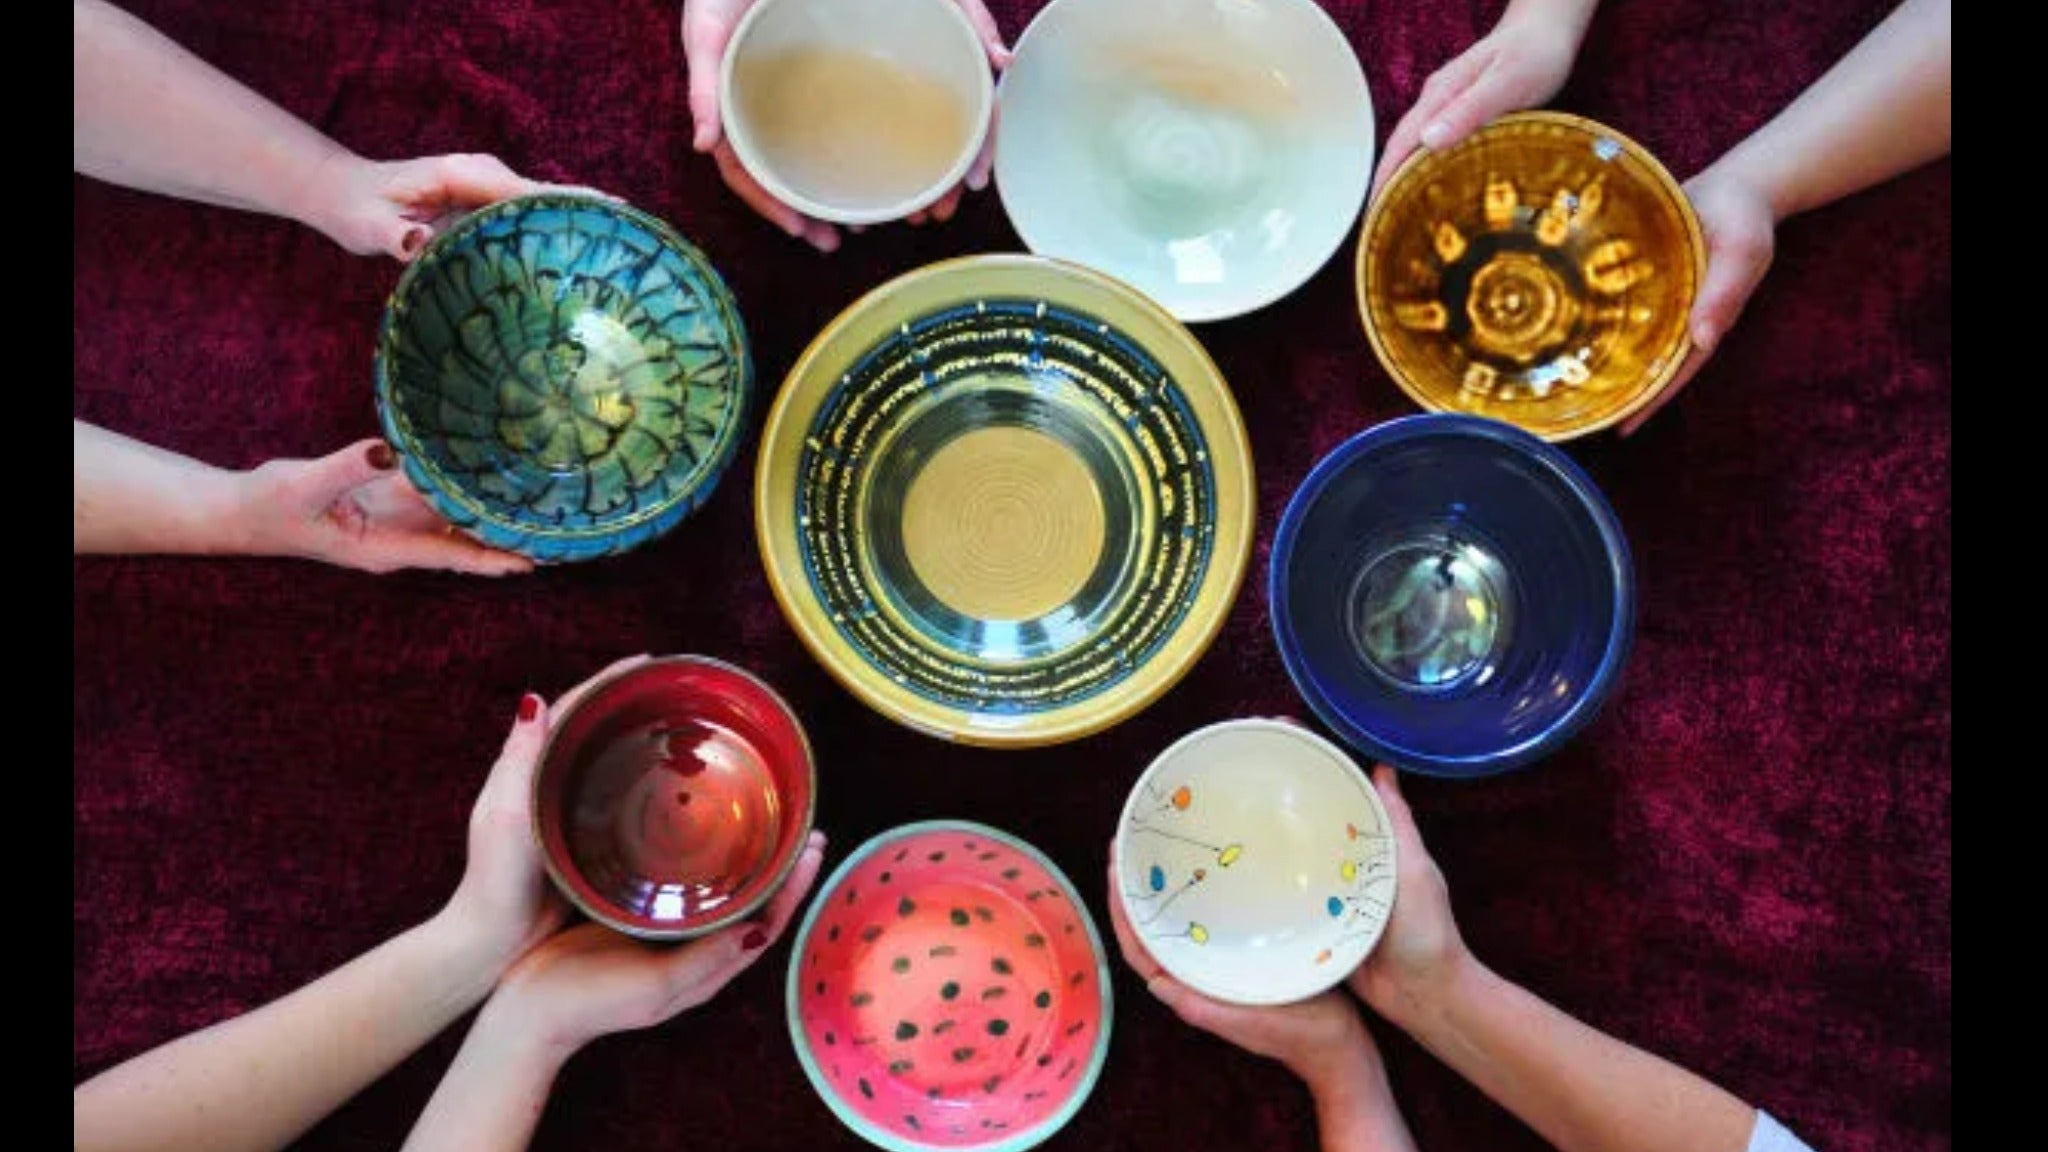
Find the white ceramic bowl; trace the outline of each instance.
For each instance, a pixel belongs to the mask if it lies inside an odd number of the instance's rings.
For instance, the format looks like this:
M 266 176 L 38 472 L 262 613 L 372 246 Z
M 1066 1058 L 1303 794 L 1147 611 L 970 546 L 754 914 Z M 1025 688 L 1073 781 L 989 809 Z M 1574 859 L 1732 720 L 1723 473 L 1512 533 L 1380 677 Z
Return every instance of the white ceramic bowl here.
M 994 84 L 982 41 L 953 0 L 759 0 L 736 26 L 721 65 L 720 104 L 723 130 L 745 170 L 774 197 L 816 219 L 864 225 L 898 219 L 933 203 L 963 179 L 987 136 L 994 105 Z
M 1384 808 L 1365 774 L 1342 749 L 1299 725 L 1272 719 L 1240 719 L 1199 728 L 1163 751 L 1139 778 L 1122 812 L 1115 837 L 1116 897 L 1143 947 L 1177 980 L 1216 999 L 1256 1006 L 1306 999 L 1338 983 L 1369 955 L 1384 930 L 1395 897 L 1395 844 Z
M 1375 155 L 1373 110 L 1363 71 L 1343 33 L 1314 0 L 1053 0 L 1027 26 L 999 85 L 995 182 L 1012 225 L 1033 253 L 1082 262 L 1134 285 L 1186 322 L 1217 320 L 1256 310 L 1291 293 L 1325 264 L 1346 238 L 1362 210 Z

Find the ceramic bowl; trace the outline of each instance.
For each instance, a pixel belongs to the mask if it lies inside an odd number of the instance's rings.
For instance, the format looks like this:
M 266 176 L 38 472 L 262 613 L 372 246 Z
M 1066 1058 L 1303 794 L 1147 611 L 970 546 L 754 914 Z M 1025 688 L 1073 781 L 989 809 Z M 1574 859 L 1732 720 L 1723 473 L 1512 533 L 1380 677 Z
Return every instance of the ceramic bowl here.
M 1019 39 L 999 87 L 995 182 L 1011 224 L 1032 252 L 1086 263 L 1137 287 L 1186 322 L 1212 321 L 1253 311 L 1290 294 L 1330 260 L 1358 220 L 1374 163 L 1374 114 L 1362 67 L 1341 30 L 1314 0 L 1054 0 L 1038 12 Z
M 1340 982 L 1370 953 L 1383 932 L 1395 894 L 1396 847 L 1384 809 L 1367 778 L 1344 750 L 1298 724 L 1271 718 L 1220 722 L 1191 732 L 1160 754 L 1137 780 L 1119 819 L 1115 840 L 1116 896 L 1133 931 L 1160 966 L 1182 983 L 1216 999 L 1257 1006 L 1306 999 Z
M 986 138 L 994 104 L 994 83 L 980 38 L 954 0 L 759 0 L 736 25 L 723 59 L 719 81 L 723 130 L 743 168 L 772 196 L 814 218 L 855 225 L 894 220 L 928 206 L 963 180 Z
M 506 200 L 470 215 L 436 238 L 403 273 L 385 309 L 374 355 L 377 414 L 409 480 L 441 516 L 479 541 L 544 562 L 578 561 L 631 549 L 668 531 L 708 499 L 735 454 L 753 385 L 748 339 L 732 295 L 701 252 L 652 215 L 593 195 L 545 193 Z
M 871 292 L 834 319 L 795 363 L 765 423 L 756 475 L 756 531 L 771 586 L 784 613 L 813 654 L 848 688 L 886 716 L 928 734 L 988 746 L 1040 745 L 1075 738 L 1110 726 L 1156 699 L 1196 661 L 1222 624 L 1247 565 L 1255 512 L 1248 442 L 1227 385 L 1194 337 L 1139 292 L 1083 267 L 1023 255 L 954 259 L 914 271 Z
M 959 1149 L 1017 1152 L 1050 1137 L 1083 1105 L 1107 1057 L 1113 996 L 1101 938 L 1078 893 L 1056 866 L 1033 847 L 996 829 L 963 820 L 902 825 L 862 844 L 822 885 L 797 931 L 786 988 L 787 1017 L 796 1052 L 813 1086 L 840 1120 L 872 1143 L 896 1152 Z
M 1484 776 L 1528 764 L 1560 746 L 1595 716 L 1619 678 L 1632 644 L 1636 593 L 1630 553 L 1617 518 L 1596 484 L 1559 448 L 1502 421 L 1458 414 L 1426 414 L 1389 421 L 1350 438 L 1318 462 L 1288 503 L 1271 551 L 1269 599 L 1278 646 L 1289 675 L 1314 713 L 1358 750 L 1404 769 L 1442 776 Z
M 1551 111 L 1503 116 L 1444 152 L 1419 151 L 1399 168 L 1375 199 L 1361 230 L 1355 274 L 1360 307 L 1370 344 L 1397 385 L 1426 410 L 1473 413 L 1503 419 L 1551 441 L 1562 441 L 1617 424 L 1652 401 L 1675 375 L 1689 351 L 1688 315 L 1705 270 L 1705 246 L 1696 215 L 1677 181 L 1642 145 L 1599 123 Z
M 552 725 L 535 774 L 532 798 L 534 829 L 546 870 L 559 890 L 589 918 L 644 940 L 679 940 L 702 935 L 751 915 L 781 885 L 796 861 L 814 821 L 816 772 L 807 736 L 793 711 L 767 684 L 738 667 L 706 656 L 662 657 L 626 668 L 594 683 Z

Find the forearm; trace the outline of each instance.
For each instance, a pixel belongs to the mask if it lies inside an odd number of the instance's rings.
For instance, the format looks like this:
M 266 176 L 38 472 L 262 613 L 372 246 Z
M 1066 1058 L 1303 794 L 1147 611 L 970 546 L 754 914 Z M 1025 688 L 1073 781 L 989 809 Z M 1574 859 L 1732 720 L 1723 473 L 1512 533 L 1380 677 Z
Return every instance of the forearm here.
M 465 1152 L 514 1152 L 526 1148 L 544 1110 L 557 1072 L 575 1048 L 548 1041 L 523 1018 L 509 997 L 498 996 L 487 1002 L 407 1139 L 404 1152 L 437 1152 L 444 1149 Z
M 210 65 L 139 20 L 102 0 L 74 0 L 74 170 L 113 183 L 192 200 L 273 214 L 313 223 L 313 202 L 328 163 L 355 157 L 314 128 Z
M 78 1086 L 74 1092 L 74 1146 L 78 1151 L 205 1148 L 217 1152 L 251 1152 L 282 1148 L 482 1000 L 504 967 L 504 958 L 444 917 L 435 917 L 277 1001 L 146 1052 Z
M 244 474 L 218 468 L 74 419 L 74 553 L 225 553 L 253 551 L 256 543 L 241 538 Z
M 1948 0 L 1906 0 L 1848 54 L 1774 118 L 1716 162 L 1700 177 L 1746 181 L 1766 199 L 1778 220 L 1819 207 L 1945 155 L 1950 151 L 1950 6 Z
M 1338 1073 L 1309 1083 L 1315 1104 L 1321 1152 L 1415 1152 L 1415 1144 L 1395 1101 L 1382 1061 L 1376 1055 L 1368 1061 L 1351 1061 Z
M 1563 1152 L 1629 1152 L 1650 1147 L 1663 1152 L 1743 1152 L 1756 1117 L 1754 1108 L 1693 1073 L 1587 1026 L 1467 957 L 1445 975 L 1430 996 L 1393 998 L 1377 1008 L 1422 1045 Z

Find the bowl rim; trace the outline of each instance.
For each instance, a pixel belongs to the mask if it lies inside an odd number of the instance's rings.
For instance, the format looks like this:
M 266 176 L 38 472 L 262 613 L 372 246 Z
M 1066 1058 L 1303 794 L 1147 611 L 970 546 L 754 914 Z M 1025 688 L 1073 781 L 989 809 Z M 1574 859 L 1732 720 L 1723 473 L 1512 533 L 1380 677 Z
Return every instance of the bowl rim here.
M 752 403 L 754 384 L 748 334 L 733 291 L 703 251 L 660 217 L 598 191 L 551 187 L 507 197 L 468 213 L 435 237 L 404 269 L 385 301 L 376 332 L 373 360 L 373 401 L 380 429 L 397 456 L 407 478 L 436 512 L 474 538 L 479 534 L 468 525 L 479 523 L 523 539 L 580 543 L 609 540 L 652 523 L 702 495 L 718 483 L 737 454 Z M 426 269 L 439 263 L 451 247 L 494 218 L 548 206 L 589 209 L 616 214 L 649 231 L 705 274 L 718 297 L 740 353 L 735 368 L 734 397 L 695 484 L 677 487 L 664 501 L 641 508 L 626 518 L 580 529 L 565 529 L 536 522 L 503 517 L 433 466 L 419 447 L 421 440 L 398 408 L 390 362 L 400 316 Z
M 1230 732 L 1247 731 L 1271 733 L 1306 744 L 1326 760 L 1333 760 L 1363 793 L 1388 834 L 1387 845 L 1395 882 L 1387 900 L 1389 906 L 1360 952 L 1360 963 L 1378 947 L 1395 910 L 1401 871 L 1399 848 L 1390 814 L 1367 773 L 1349 751 L 1300 722 L 1281 717 L 1259 716 L 1234 718 L 1213 722 L 1185 733 L 1152 758 L 1134 782 L 1117 817 L 1113 842 L 1112 875 L 1120 878 L 1120 866 L 1132 813 L 1147 785 L 1163 767 L 1186 752 L 1191 746 Z M 1150 952 L 1152 958 L 1177 980 L 1203 994 L 1225 1002 L 1253 1006 L 1270 1006 L 1299 1002 L 1334 987 L 1348 976 L 1351 969 L 1334 965 L 1327 981 L 1301 984 L 1301 990 L 1249 995 L 1210 981 L 1204 974 L 1178 970 L 1159 952 Z M 1131 905 L 1123 883 L 1115 882 L 1109 897 L 1117 901 L 1128 922 L 1135 923 L 1137 912 Z
M 1288 501 L 1271 547 L 1267 574 L 1271 624 L 1284 668 L 1297 691 L 1322 722 L 1358 750 L 1402 770 L 1430 776 L 1463 778 L 1493 775 L 1528 766 L 1563 745 L 1597 715 L 1617 684 L 1633 646 L 1638 596 L 1632 556 L 1617 515 L 1598 485 L 1562 448 L 1514 424 L 1496 418 L 1465 413 L 1427 412 L 1397 417 L 1354 434 L 1321 457 Z M 1560 479 L 1592 519 L 1606 547 L 1607 563 L 1614 582 L 1615 608 L 1600 662 L 1565 714 L 1525 740 L 1494 751 L 1464 756 L 1438 755 L 1382 740 L 1346 715 L 1317 686 L 1300 651 L 1284 577 L 1308 511 L 1336 477 L 1364 454 L 1414 439 L 1445 435 L 1489 440 L 1519 452 Z
M 1363 63 L 1347 35 L 1322 4 L 1312 0 L 1250 0 L 1256 3 L 1303 10 L 1309 23 L 1319 22 L 1335 44 L 1342 47 L 1355 75 L 1364 116 L 1362 139 L 1363 161 L 1355 192 L 1344 197 L 1349 206 L 1341 217 L 1346 221 L 1313 262 L 1303 262 L 1298 272 L 1276 279 L 1279 287 L 1208 307 L 1159 305 L 1184 324 L 1200 324 L 1232 319 L 1262 310 L 1296 293 L 1328 265 L 1352 234 L 1365 207 L 1378 154 L 1377 115 Z M 989 177 L 1009 223 L 1029 251 L 1051 258 L 1081 260 L 1078 256 L 1052 256 L 1043 252 L 1041 241 L 1035 240 L 1012 204 L 1012 197 L 1005 190 L 1002 141 L 1005 121 L 999 116 L 995 122 L 996 150 Z M 1035 13 L 1012 45 L 1012 59 L 996 85 L 997 102 L 1000 107 L 1003 90 L 1018 61 L 1025 59 L 1033 31 L 1063 8 L 1102 0 L 1051 0 Z M 1106 275 L 1122 278 L 1119 269 L 1088 264 Z
M 736 664 L 707 655 L 680 653 L 650 657 L 588 680 L 574 704 L 558 716 L 548 716 L 547 733 L 536 755 L 528 793 L 529 825 L 537 854 L 554 889 L 587 917 L 627 936 L 655 942 L 675 942 L 699 938 L 731 925 L 760 909 L 787 881 L 815 824 L 819 778 L 815 751 L 802 720 L 786 699 L 762 678 Z M 564 875 L 564 865 L 549 852 L 541 818 L 540 792 L 559 735 L 572 716 L 598 698 L 603 691 L 629 679 L 676 667 L 707 669 L 746 681 L 782 712 L 797 735 L 803 755 L 803 774 L 807 781 L 806 798 L 791 850 L 776 864 L 773 877 L 743 904 L 734 904 L 700 924 L 684 928 L 650 928 L 616 907 L 586 899 Z
M 891 1152 L 939 1152 L 948 1148 L 970 1152 L 1023 1152 L 1058 1133 L 1088 1100 L 1105 1066 L 1114 1020 L 1114 991 L 1104 941 L 1079 890 L 1060 867 L 1035 846 L 1008 832 L 969 819 L 933 818 L 885 828 L 859 845 L 815 888 L 793 938 L 784 985 L 784 1013 L 788 1032 L 800 1063 L 815 1092 L 839 1120 L 858 1135 Z M 806 1042 L 801 1023 L 801 964 L 816 923 L 840 884 L 870 857 L 907 838 L 928 833 L 963 833 L 998 842 L 1035 862 L 1060 886 L 1084 927 L 1094 959 L 1102 1012 L 1086 1069 L 1061 1107 L 1035 1126 L 986 1144 L 944 1144 L 911 1141 L 868 1123 L 828 1081 Z
M 1602 122 L 1570 113 L 1544 109 L 1518 111 L 1498 116 L 1446 151 L 1454 151 L 1491 130 L 1520 123 L 1552 124 L 1613 140 L 1651 172 L 1653 186 L 1672 203 L 1685 231 L 1692 260 L 1694 290 L 1687 309 L 1695 302 L 1706 275 L 1707 251 L 1703 228 L 1685 190 L 1659 158 L 1640 142 Z M 1433 151 L 1419 145 L 1397 168 L 1370 202 L 1354 245 L 1354 302 L 1377 361 L 1401 391 L 1426 412 L 1465 415 L 1478 415 L 1445 407 L 1413 382 L 1397 366 L 1385 339 L 1373 319 L 1368 285 L 1370 241 L 1393 195 Z M 1597 420 L 1553 431 L 1523 430 L 1552 443 L 1561 443 L 1617 425 L 1646 407 L 1665 391 L 1689 358 L 1692 347 L 1690 325 L 1684 325 L 1663 370 L 1656 373 L 1631 401 Z
M 949 0 L 921 0 L 930 8 L 943 10 L 953 26 L 963 34 L 980 66 L 976 87 L 976 102 L 971 114 L 974 127 L 958 156 L 944 174 L 916 194 L 881 209 L 851 210 L 818 201 L 801 194 L 777 177 L 746 131 L 732 131 L 733 117 L 721 117 L 722 133 L 744 170 L 775 198 L 812 218 L 838 224 L 868 225 L 898 220 L 932 205 L 963 181 L 988 139 L 997 105 L 996 85 L 990 74 L 990 62 L 980 37 L 960 6 Z M 733 90 L 738 50 L 765 11 L 801 0 L 758 0 L 743 15 L 728 38 L 721 58 L 717 84 L 721 108 L 736 108 Z
M 754 496 L 756 539 L 768 584 L 783 615 L 811 655 L 850 693 L 887 718 L 923 734 L 970 745 L 1001 748 L 1040 747 L 1078 739 L 1107 729 L 1143 711 L 1189 673 L 1221 632 L 1246 577 L 1257 528 L 1255 465 L 1247 431 L 1227 381 L 1199 339 L 1160 305 L 1123 281 L 1075 262 L 1021 253 L 986 253 L 949 258 L 915 268 L 866 291 L 822 328 L 792 364 L 762 426 L 758 441 Z M 793 433 L 800 386 L 846 327 L 908 286 L 983 270 L 1051 274 L 1117 298 L 1177 341 L 1176 352 L 1198 368 L 1196 379 L 1173 378 L 1194 407 L 1201 396 L 1214 411 L 1214 425 L 1197 415 L 1217 493 L 1216 540 L 1204 582 L 1168 640 L 1136 671 L 1105 693 L 1039 713 L 1000 728 L 975 725 L 975 713 L 918 697 L 870 664 L 839 636 L 799 565 L 787 567 L 777 553 L 795 533 L 795 507 L 775 504 L 777 446 L 785 440 L 799 446 L 818 405 L 810 401 Z

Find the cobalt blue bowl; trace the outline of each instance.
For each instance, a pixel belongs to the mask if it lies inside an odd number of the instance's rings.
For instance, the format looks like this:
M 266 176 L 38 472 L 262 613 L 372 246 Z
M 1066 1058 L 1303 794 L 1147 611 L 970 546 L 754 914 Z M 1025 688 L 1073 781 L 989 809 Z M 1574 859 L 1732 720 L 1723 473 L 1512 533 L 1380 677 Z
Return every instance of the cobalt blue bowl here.
M 1635 605 L 1633 566 L 1618 520 L 1598 487 L 1562 450 L 1502 420 L 1458 414 L 1426 414 L 1395 419 L 1354 436 L 1320 460 L 1288 503 L 1272 547 L 1269 595 L 1277 643 L 1289 675 L 1317 717 L 1361 752 L 1405 770 L 1453 778 L 1490 775 L 1527 765 L 1562 745 L 1594 716 L 1615 685 L 1632 645 Z
M 386 307 L 375 352 L 376 411 L 408 479 L 449 523 L 488 545 L 554 564 L 625 552 L 666 533 L 708 500 L 736 453 L 753 388 L 750 348 L 734 297 L 703 254 L 660 219 L 626 205 L 586 194 L 549 192 L 506 199 L 466 217 L 434 241 L 403 273 Z

